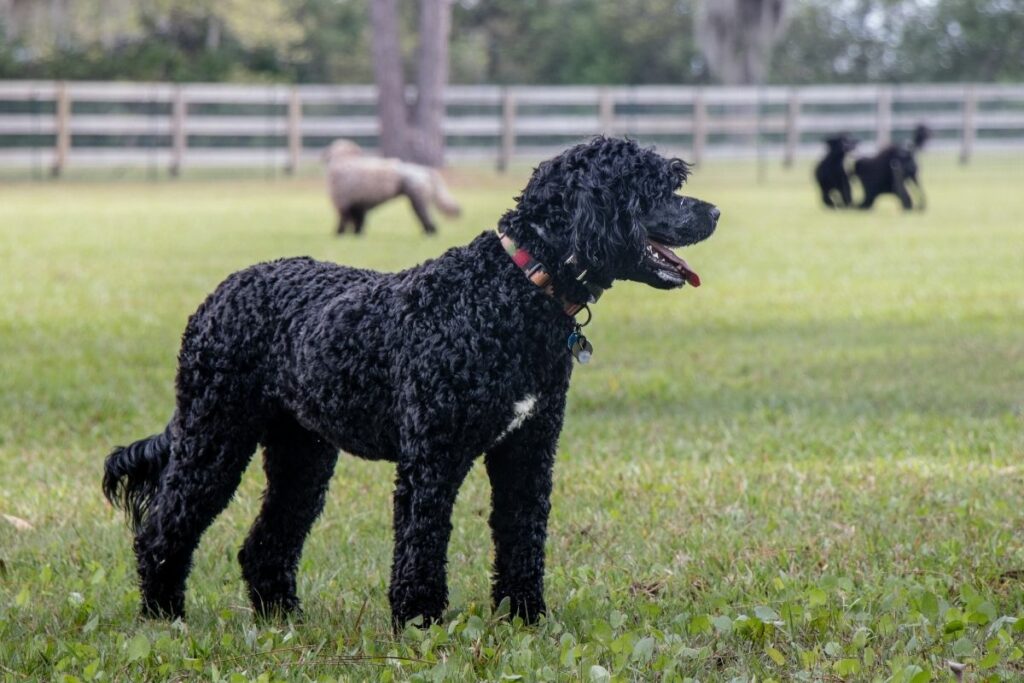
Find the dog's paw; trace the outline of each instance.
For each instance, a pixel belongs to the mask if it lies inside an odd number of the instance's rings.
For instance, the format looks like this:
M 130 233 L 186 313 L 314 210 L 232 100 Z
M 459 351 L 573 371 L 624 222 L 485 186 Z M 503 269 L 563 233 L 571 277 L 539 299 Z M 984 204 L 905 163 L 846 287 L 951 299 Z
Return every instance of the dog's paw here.
M 547 614 L 547 609 L 543 597 L 538 595 L 523 595 L 504 595 L 500 600 L 495 595 L 495 616 L 506 616 L 510 618 L 519 617 L 526 624 L 536 623 L 539 618 Z
M 447 592 L 444 586 L 438 586 L 430 587 L 422 585 L 418 585 L 397 590 L 393 587 L 390 594 L 392 610 L 392 627 L 396 633 L 401 632 L 409 622 L 416 622 L 416 625 L 426 628 L 432 624 L 440 622 L 447 605 Z
M 511 616 L 519 616 L 525 623 L 530 624 L 536 623 L 541 617 L 547 615 L 547 609 L 543 600 L 537 601 L 531 601 L 524 600 L 515 602 L 511 605 L 510 612 Z
M 154 597 L 143 597 L 140 610 L 141 616 L 145 618 L 166 620 L 183 619 L 185 615 L 184 604 L 184 594 L 177 595 Z
M 286 619 L 292 621 L 301 620 L 303 612 L 299 598 L 294 595 L 271 599 L 262 599 L 257 595 L 250 595 L 256 619 L 271 621 L 281 621 Z
M 441 623 L 442 619 L 440 614 L 434 615 L 427 615 L 418 613 L 407 616 L 392 613 L 392 628 L 394 633 L 398 635 L 408 627 L 413 626 L 422 630 L 428 629 L 431 625 Z

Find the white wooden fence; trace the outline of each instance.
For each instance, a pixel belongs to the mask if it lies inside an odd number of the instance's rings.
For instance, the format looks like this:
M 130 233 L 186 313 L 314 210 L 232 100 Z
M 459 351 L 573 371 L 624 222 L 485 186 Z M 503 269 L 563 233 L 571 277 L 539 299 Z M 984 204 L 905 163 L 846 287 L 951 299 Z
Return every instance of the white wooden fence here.
M 448 159 L 489 159 L 503 167 L 514 159 L 538 159 L 580 139 L 599 133 L 631 136 L 698 163 L 714 156 L 778 158 L 789 164 L 796 156 L 820 153 L 822 136 L 844 130 L 863 140 L 862 151 L 905 137 L 919 121 L 928 124 L 936 135 L 930 147 L 957 151 L 964 162 L 979 150 L 1024 151 L 1024 85 L 956 84 L 891 86 L 727 87 L 652 86 L 624 87 L 534 87 L 452 86 L 447 89 L 445 126 Z M 0 167 L 31 167 L 58 174 L 66 168 L 106 166 L 168 168 L 173 174 L 188 166 L 238 166 L 295 169 L 302 163 L 315 160 L 331 138 L 349 137 L 373 149 L 378 132 L 374 86 L 274 85 L 0 81 Z

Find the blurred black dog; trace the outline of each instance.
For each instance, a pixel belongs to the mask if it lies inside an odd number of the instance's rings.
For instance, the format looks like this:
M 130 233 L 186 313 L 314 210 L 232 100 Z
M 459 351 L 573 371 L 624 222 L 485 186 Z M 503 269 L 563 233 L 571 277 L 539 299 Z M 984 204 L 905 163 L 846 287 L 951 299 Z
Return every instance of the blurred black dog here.
M 850 207 L 853 203 L 849 176 L 845 167 L 845 156 L 855 148 L 859 142 L 844 132 L 824 139 L 827 149 L 825 157 L 820 161 L 815 170 L 815 177 L 819 185 L 823 202 L 828 208 L 843 208 Z
M 106 497 L 127 511 L 133 527 L 144 614 L 174 618 L 183 615 L 185 583 L 200 536 L 229 502 L 258 444 L 263 444 L 266 487 L 261 510 L 238 556 L 257 613 L 279 613 L 297 609 L 296 572 L 305 538 L 322 509 L 339 451 L 397 464 L 394 504 L 394 551 L 389 596 L 396 629 L 419 614 L 428 622 L 440 619 L 447 603 L 446 557 L 456 493 L 475 460 L 482 452 L 492 487 L 491 531 L 495 546 L 492 593 L 495 604 L 508 597 L 512 613 L 532 621 L 544 612 L 544 553 L 556 444 L 562 425 L 574 355 L 585 361 L 576 313 L 621 278 L 667 290 L 700 283 L 697 274 L 671 250 L 706 239 L 714 231 L 720 212 L 711 204 L 677 194 L 688 173 L 688 165 L 622 139 L 596 138 L 541 164 L 497 228 L 426 263 L 398 273 L 383 273 L 296 257 L 260 264 L 233 274 L 214 291 L 191 317 L 183 335 L 176 385 L 176 409 L 164 432 L 113 451 L 106 460 L 103 487 Z
M 918 167 L 915 154 L 923 148 L 931 133 L 929 128 L 922 123 L 915 127 L 912 141 L 908 144 L 889 145 L 874 156 L 858 159 L 854 165 L 854 173 L 859 179 L 864 191 L 864 197 L 858 208 L 867 209 L 872 207 L 877 197 L 883 194 L 895 194 L 899 198 L 904 210 L 914 209 L 914 201 L 908 190 L 908 183 L 913 185 L 918 196 L 917 205 L 918 210 L 924 210 L 926 202 L 923 189 L 918 178 Z

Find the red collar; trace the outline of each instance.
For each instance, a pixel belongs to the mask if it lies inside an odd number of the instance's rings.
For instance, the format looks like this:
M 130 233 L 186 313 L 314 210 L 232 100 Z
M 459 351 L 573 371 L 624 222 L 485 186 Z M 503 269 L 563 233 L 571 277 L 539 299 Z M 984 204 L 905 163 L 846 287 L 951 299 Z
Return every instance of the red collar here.
M 551 275 L 540 261 L 534 258 L 530 252 L 516 244 L 514 240 L 506 234 L 498 232 L 503 247 L 513 261 L 524 273 L 529 280 L 542 289 L 550 296 L 554 296 L 554 288 Z M 596 302 L 603 292 L 603 288 L 584 280 L 587 272 L 585 270 L 576 278 L 583 283 L 590 293 L 590 300 L 583 304 L 571 302 L 562 297 L 563 311 L 567 316 L 572 317 L 592 303 Z

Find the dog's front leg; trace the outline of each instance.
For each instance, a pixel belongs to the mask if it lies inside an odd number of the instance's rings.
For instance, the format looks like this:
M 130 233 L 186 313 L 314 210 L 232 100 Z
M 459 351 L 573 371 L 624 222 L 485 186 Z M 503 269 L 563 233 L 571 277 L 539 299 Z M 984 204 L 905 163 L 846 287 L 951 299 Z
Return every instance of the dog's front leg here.
M 840 187 L 840 191 L 842 198 L 843 206 L 847 208 L 853 206 L 852 190 L 849 178 L 844 172 L 841 178 Z
M 915 175 L 909 175 L 908 179 L 915 188 L 917 197 L 916 208 L 921 211 L 924 211 L 926 207 L 926 197 L 923 188 Z
M 904 210 L 909 212 L 913 207 L 912 199 L 906 187 L 906 177 L 903 168 L 900 164 L 894 162 L 892 165 L 893 177 L 893 191 L 898 197 Z
M 546 612 L 543 590 L 544 568 L 544 551 L 552 485 L 552 470 L 561 418 L 545 415 L 527 424 L 487 452 L 485 462 L 492 489 L 492 508 L 490 523 L 495 549 L 495 558 L 492 595 L 496 607 L 504 598 L 510 599 L 510 613 L 530 623 Z
M 440 620 L 447 605 L 446 558 L 451 529 L 451 517 L 458 490 L 472 464 L 472 458 L 450 460 L 425 454 L 399 462 L 394 497 L 394 554 L 389 595 L 392 611 L 393 628 L 399 632 L 411 618 L 422 616 L 424 625 Z

